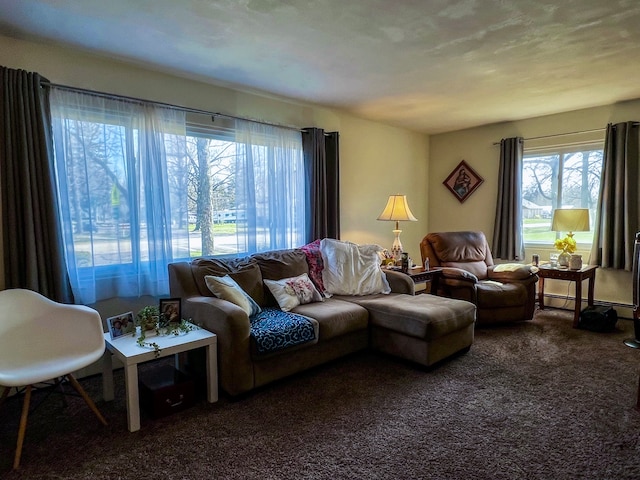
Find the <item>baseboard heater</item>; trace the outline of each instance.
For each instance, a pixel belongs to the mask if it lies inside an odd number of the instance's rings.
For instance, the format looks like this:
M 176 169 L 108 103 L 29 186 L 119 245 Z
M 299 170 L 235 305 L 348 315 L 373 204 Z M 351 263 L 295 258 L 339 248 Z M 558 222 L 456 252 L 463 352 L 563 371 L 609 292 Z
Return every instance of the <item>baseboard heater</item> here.
M 630 313 L 629 316 L 621 316 L 619 311 L 618 318 L 632 320 L 632 312 L 634 307 L 633 304 L 620 303 L 616 302 L 606 302 L 602 301 L 594 300 L 594 305 L 599 306 L 610 306 L 615 308 L 628 309 Z M 565 301 L 570 301 L 575 302 L 575 296 L 571 296 L 556 294 L 544 294 L 545 299 L 555 299 Z M 573 308 L 566 308 L 566 310 L 573 310 Z M 583 303 L 586 303 L 586 301 L 583 297 Z M 547 304 L 545 300 L 545 305 Z

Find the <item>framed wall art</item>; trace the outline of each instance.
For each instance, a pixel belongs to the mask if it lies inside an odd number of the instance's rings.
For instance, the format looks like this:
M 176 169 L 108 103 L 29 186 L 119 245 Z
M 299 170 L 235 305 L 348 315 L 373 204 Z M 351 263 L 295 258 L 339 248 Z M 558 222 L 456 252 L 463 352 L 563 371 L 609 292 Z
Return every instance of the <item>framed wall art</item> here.
M 462 204 L 483 182 L 485 180 L 479 175 L 463 160 L 453 170 L 443 183 Z

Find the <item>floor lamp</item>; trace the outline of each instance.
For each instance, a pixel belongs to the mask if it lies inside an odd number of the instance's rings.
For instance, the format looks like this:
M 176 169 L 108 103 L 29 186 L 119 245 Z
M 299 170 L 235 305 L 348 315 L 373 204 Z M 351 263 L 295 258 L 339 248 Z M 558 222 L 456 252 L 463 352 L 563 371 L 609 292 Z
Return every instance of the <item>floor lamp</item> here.
M 640 232 L 637 232 L 635 239 L 633 256 L 632 277 L 633 316 L 634 328 L 634 338 L 624 340 L 624 343 L 628 346 L 634 348 L 640 348 Z M 638 405 L 640 408 L 640 386 L 639 389 L 639 401 Z

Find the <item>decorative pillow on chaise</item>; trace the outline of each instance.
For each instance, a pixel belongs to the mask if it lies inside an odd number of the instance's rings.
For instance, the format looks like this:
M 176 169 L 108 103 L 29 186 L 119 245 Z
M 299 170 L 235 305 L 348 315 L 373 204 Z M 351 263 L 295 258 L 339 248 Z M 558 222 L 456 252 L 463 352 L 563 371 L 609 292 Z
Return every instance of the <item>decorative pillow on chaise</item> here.
M 304 273 L 299 276 L 277 280 L 263 280 L 276 300 L 281 310 L 287 312 L 299 305 L 304 304 L 323 301 L 323 298 L 317 290 L 307 274 Z
M 339 295 L 365 295 L 381 293 L 388 294 L 391 290 L 385 275 L 380 266 L 380 258 L 378 253 L 383 249 L 377 245 L 358 245 L 354 243 L 325 238 L 321 240 L 320 248 L 324 265 L 322 273 L 324 285 L 327 293 Z
M 219 276 L 207 275 L 205 278 L 206 285 L 215 296 L 228 301 L 237 305 L 245 311 L 249 317 L 261 312 L 261 308 L 229 275 Z

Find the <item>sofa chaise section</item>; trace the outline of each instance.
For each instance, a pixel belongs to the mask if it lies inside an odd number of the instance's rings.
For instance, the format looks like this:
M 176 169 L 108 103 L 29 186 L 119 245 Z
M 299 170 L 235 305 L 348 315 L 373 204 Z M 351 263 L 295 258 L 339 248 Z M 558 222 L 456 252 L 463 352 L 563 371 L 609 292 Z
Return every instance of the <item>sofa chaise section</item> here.
M 390 300 L 384 295 L 361 297 L 351 297 L 350 300 L 366 308 L 369 314 L 370 346 L 375 350 L 387 353 L 429 367 L 457 353 L 468 350 L 473 342 L 476 311 L 476 306 L 470 302 L 446 298 L 428 294 L 413 295 L 400 295 Z

